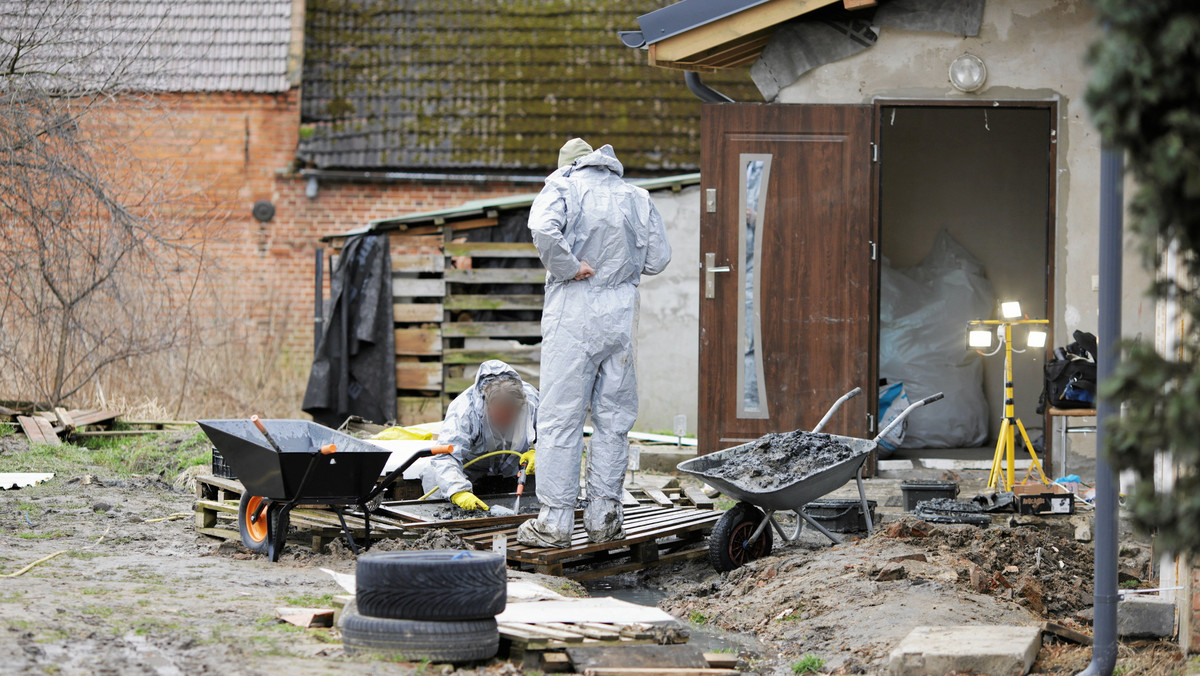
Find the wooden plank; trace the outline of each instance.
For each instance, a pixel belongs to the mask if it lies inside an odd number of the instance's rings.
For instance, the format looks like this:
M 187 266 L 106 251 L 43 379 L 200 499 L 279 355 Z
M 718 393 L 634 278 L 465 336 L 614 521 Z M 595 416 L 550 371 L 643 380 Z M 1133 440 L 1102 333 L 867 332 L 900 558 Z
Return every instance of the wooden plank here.
M 640 504 L 638 500 L 627 490 L 623 490 L 622 503 L 624 507 L 635 507 Z
M 772 0 L 655 43 L 654 62 L 670 62 L 686 60 L 694 54 L 746 37 L 761 30 L 767 29 L 796 17 L 834 3 L 839 0 Z
M 525 632 L 534 635 L 565 642 L 566 643 L 582 643 L 585 637 L 580 633 L 559 630 L 540 623 L 538 624 L 522 624 L 521 629 Z
M 211 475 L 200 475 L 195 478 L 198 483 L 209 485 L 234 494 L 240 495 L 245 490 L 240 481 Z
M 442 337 L 541 337 L 541 322 L 458 322 L 442 324 Z
M 445 268 L 445 259 L 441 252 L 427 254 L 415 253 L 392 253 L 391 258 L 391 269 L 392 273 L 405 272 L 411 273 L 430 272 L 442 272 Z
M 195 528 L 194 530 L 199 533 L 205 535 L 230 540 L 240 540 L 240 534 L 237 530 L 233 530 L 221 528 Z
M 538 268 L 487 268 L 463 270 L 446 270 L 444 276 L 445 282 L 471 284 L 544 284 L 546 277 L 545 268 Z
M 465 294 L 447 296 L 444 302 L 446 310 L 540 310 L 543 306 L 544 294 L 486 294 L 480 295 Z
M 17 422 L 31 443 L 52 443 L 45 439 L 42 429 L 36 421 L 42 419 L 29 416 L 17 416 Z
M 511 364 L 516 363 L 538 363 L 540 359 L 540 346 L 487 350 L 465 349 L 444 349 L 442 360 L 443 364 L 470 364 L 475 365 L 491 359 L 499 359 Z
M 441 391 L 442 387 L 442 365 L 437 362 L 396 362 L 396 389 L 407 390 Z
M 675 506 L 673 501 L 660 489 L 652 487 L 644 487 L 643 490 L 650 499 L 661 507 L 673 508 Z
M 402 425 L 411 425 L 440 420 L 443 416 L 442 402 L 440 397 L 402 396 L 397 398 L 397 422 Z
M 73 420 L 66 409 L 59 407 L 55 407 L 54 412 L 60 424 L 63 428 L 65 432 L 70 432 L 74 430 L 76 426 Z
M 444 245 L 446 256 L 459 257 L 463 256 L 497 258 L 523 258 L 538 257 L 537 250 L 533 243 L 517 242 L 451 242 Z
M 110 424 L 122 415 L 118 412 L 101 410 L 90 411 L 80 410 L 72 410 L 68 412 L 71 416 L 77 428 L 94 425 L 105 424 Z
M 72 437 L 83 439 L 90 438 L 116 438 L 159 434 L 162 430 L 99 430 L 93 431 L 73 432 Z
M 739 661 L 738 654 L 710 652 L 705 652 L 703 655 L 709 667 L 721 669 L 736 669 Z
M 715 509 L 714 501 L 707 497 L 701 490 L 691 487 L 684 487 L 683 492 L 686 497 L 693 505 L 699 509 Z
M 874 7 L 878 5 L 877 0 L 844 0 L 844 8 L 848 10 L 856 10 Z
M 446 288 L 444 279 L 393 278 L 392 282 L 394 298 L 421 297 L 427 297 L 442 298 L 445 294 Z
M 195 503 L 196 507 L 202 507 L 214 511 L 237 514 L 239 510 L 239 506 L 237 502 L 229 502 L 216 500 L 202 499 L 197 499 Z
M 499 220 L 493 216 L 489 217 L 479 218 L 449 222 L 444 225 L 451 229 L 455 232 L 496 226 Z
M 709 668 L 709 664 L 705 658 L 702 650 L 696 647 L 687 645 L 655 645 L 625 646 L 591 646 L 569 647 L 566 651 L 577 672 L 594 668 L 622 667 L 627 668 Z
M 427 356 L 441 354 L 443 331 L 437 327 L 427 327 L 425 328 L 404 328 L 396 329 L 394 333 L 396 355 Z
M 398 303 L 393 306 L 393 322 L 400 323 L 441 322 L 443 318 L 443 305 L 439 303 Z
M 31 419 L 40 432 L 41 438 L 37 443 L 41 443 L 53 446 L 58 446 L 62 443 L 50 422 L 45 418 L 38 416 L 31 417 Z
M 443 391 L 448 394 L 457 394 L 463 392 L 475 383 L 473 378 L 447 378 L 444 382 Z M 536 388 L 539 387 L 539 379 L 524 377 L 523 381 Z M 520 363 L 516 361 L 511 361 L 502 354 L 497 354 L 494 358 L 511 363 Z

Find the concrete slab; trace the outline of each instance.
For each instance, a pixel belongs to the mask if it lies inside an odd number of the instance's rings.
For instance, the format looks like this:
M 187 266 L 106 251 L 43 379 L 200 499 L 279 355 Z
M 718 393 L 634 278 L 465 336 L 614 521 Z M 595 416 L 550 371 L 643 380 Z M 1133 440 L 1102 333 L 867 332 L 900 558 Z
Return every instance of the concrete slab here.
M 941 676 L 948 673 L 970 673 L 994 676 L 1019 676 L 1028 672 L 1035 660 L 1041 645 L 1042 628 L 1038 626 L 980 626 L 918 627 L 911 631 L 891 653 L 887 672 L 896 676 Z
M 1171 601 L 1163 598 L 1140 595 L 1130 595 L 1119 602 L 1117 607 L 1118 633 L 1121 637 L 1132 638 L 1170 638 L 1175 636 L 1175 604 Z

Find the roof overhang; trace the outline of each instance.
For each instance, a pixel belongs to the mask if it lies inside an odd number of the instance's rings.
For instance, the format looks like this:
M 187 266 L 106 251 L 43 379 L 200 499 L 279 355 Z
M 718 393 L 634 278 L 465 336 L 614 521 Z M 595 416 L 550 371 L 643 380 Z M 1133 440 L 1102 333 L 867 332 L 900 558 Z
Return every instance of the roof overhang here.
M 756 60 L 779 25 L 808 13 L 835 4 L 841 5 L 850 10 L 876 6 L 876 0 L 683 0 L 637 18 L 642 30 L 621 32 L 620 38 L 627 47 L 647 49 L 651 66 L 694 71 L 710 71 L 748 66 Z

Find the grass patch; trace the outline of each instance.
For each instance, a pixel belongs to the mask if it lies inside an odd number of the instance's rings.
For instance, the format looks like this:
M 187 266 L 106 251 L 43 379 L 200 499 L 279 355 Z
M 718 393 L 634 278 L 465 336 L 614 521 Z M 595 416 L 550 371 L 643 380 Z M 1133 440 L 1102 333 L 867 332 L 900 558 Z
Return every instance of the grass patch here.
M 801 674 L 818 673 L 825 663 L 824 659 L 816 655 L 810 654 L 806 654 L 798 661 L 792 664 L 792 670 L 794 674 Z
M 792 611 L 785 615 L 777 619 L 778 622 L 788 622 L 797 621 L 801 619 L 803 609 L 802 607 Z
M 302 595 L 284 598 L 283 601 L 289 605 L 310 608 L 321 608 L 332 607 L 333 598 L 333 594 L 328 593 L 319 596 L 313 595 Z
M 55 531 L 41 532 L 22 532 L 17 534 L 18 538 L 29 540 L 38 539 L 51 539 L 70 536 L 71 532 L 63 530 L 53 530 Z
M 68 444 L 57 446 L 33 444 L 25 452 L 0 455 L 0 472 L 51 472 L 68 475 L 77 474 L 86 469 L 112 476 L 127 477 L 135 474 L 173 477 L 189 467 L 211 463 L 211 452 L 207 437 L 198 429 L 182 437 L 177 430 L 133 437 L 106 437 L 85 440 L 82 445 Z
M 703 625 L 709 622 L 709 618 L 705 615 L 698 611 L 692 611 L 689 615 L 689 622 L 698 625 Z
M 824 665 L 824 658 L 815 656 L 815 654 L 809 653 L 797 662 L 792 664 L 792 674 L 816 674 Z
M 82 608 L 80 612 L 85 615 L 109 618 L 114 612 L 112 608 L 107 606 L 87 606 Z

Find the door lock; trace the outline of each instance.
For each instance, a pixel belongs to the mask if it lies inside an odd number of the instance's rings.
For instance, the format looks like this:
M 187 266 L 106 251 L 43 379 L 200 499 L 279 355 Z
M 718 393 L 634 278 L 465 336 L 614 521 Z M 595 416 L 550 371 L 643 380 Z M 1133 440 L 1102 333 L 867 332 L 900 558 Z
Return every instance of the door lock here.
M 723 266 L 716 266 L 715 263 L 716 258 L 714 253 L 705 253 L 705 299 L 715 299 L 715 273 L 727 273 L 732 271 L 731 267 L 727 265 Z

